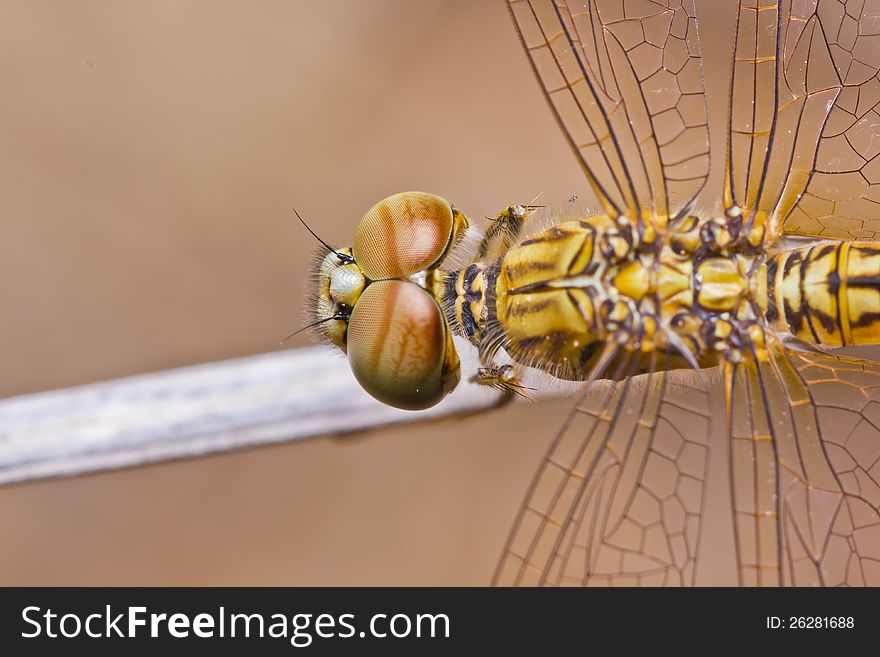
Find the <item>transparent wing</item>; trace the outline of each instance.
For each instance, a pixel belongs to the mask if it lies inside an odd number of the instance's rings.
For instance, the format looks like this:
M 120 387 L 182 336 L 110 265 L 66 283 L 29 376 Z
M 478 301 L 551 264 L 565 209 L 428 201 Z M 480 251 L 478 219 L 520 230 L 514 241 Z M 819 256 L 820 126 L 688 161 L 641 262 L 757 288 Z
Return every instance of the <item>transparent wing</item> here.
M 640 222 L 650 215 L 662 223 L 692 202 L 703 187 L 709 170 L 707 117 L 697 31 L 692 0 L 654 0 L 636 3 L 628 0 L 597 0 L 570 2 L 559 0 L 509 0 L 510 9 L 523 43 L 548 100 L 593 189 L 609 216 L 625 214 Z
M 719 387 L 714 376 L 702 381 L 690 370 L 630 378 L 620 383 L 598 382 L 587 390 L 555 439 L 526 496 L 496 574 L 496 585 L 688 585 L 727 581 L 728 570 L 742 586 L 880 585 L 880 364 L 837 355 L 777 350 L 769 362 L 733 368 Z M 714 393 L 725 389 L 729 412 L 723 447 L 712 452 L 722 465 L 709 468 L 709 457 Z M 724 517 L 712 519 L 714 546 L 700 550 L 709 510 Z M 720 491 L 727 502 L 708 504 L 710 490 Z
M 739 367 L 729 382 L 731 394 L 730 457 L 735 537 L 740 585 L 796 585 L 801 586 L 880 585 L 880 367 L 875 363 L 833 355 L 778 350 L 771 361 L 760 366 Z
M 725 181 L 725 205 L 742 207 L 750 218 L 768 222 L 773 236 L 783 233 L 832 238 L 876 238 L 880 231 L 880 129 L 877 105 L 880 100 L 880 0 L 740 0 L 730 104 L 728 154 Z
M 707 394 L 689 371 L 632 377 L 621 383 L 599 382 L 588 388 L 555 439 L 527 494 L 494 578 L 497 585 L 693 585 L 708 451 L 709 420 Z

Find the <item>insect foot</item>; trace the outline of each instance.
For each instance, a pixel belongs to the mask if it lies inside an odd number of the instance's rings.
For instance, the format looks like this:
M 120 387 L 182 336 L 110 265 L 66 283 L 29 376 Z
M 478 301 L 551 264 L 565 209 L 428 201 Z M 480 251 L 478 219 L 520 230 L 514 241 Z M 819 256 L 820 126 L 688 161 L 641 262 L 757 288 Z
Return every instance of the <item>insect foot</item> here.
M 500 366 L 482 367 L 477 370 L 477 373 L 469 380 L 473 383 L 494 388 L 499 390 L 505 393 L 504 401 L 511 399 L 513 395 L 517 395 L 526 399 L 533 400 L 529 394 L 530 388 L 523 385 L 519 376 L 513 366 L 509 364 L 505 364 Z
M 493 259 L 506 252 L 521 233 L 527 219 L 537 210 L 545 206 L 530 204 L 522 205 L 516 204 L 507 207 L 495 217 L 490 219 L 490 224 L 478 247 L 478 259 L 483 260 L 488 258 Z

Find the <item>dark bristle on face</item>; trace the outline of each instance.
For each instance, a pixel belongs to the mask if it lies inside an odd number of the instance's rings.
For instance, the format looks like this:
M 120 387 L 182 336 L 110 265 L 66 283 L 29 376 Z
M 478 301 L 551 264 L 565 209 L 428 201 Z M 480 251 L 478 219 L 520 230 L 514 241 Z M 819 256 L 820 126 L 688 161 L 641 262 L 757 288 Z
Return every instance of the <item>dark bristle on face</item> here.
M 320 288 L 321 265 L 324 259 L 332 251 L 323 245 L 319 245 L 314 250 L 310 259 L 305 285 L 305 292 L 304 296 L 305 302 L 302 312 L 304 326 L 311 326 L 306 332 L 310 337 L 310 342 L 324 344 L 332 344 L 322 330 L 320 324 L 315 323 L 326 318 L 318 315 Z

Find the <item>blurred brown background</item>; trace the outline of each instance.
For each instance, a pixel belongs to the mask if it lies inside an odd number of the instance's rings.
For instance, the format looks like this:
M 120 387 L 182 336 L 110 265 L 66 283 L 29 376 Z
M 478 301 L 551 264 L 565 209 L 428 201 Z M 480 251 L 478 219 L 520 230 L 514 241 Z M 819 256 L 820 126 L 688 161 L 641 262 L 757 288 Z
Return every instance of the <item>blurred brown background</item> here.
M 266 351 L 301 322 L 302 280 L 315 242 L 291 216 L 294 204 L 329 242 L 346 244 L 358 218 L 373 202 L 395 191 L 422 189 L 444 195 L 475 219 L 543 192 L 546 203 L 557 206 L 574 193 L 586 194 L 585 183 L 539 92 L 501 0 L 287 2 L 1 0 L 0 7 L 0 209 L 1 397 Z M 0 488 L 0 584 L 355 584 L 486 584 L 528 481 L 569 402 L 563 400 L 539 408 L 521 405 L 479 418 L 342 439 L 314 441 L 120 472 Z M 716 150 L 725 120 L 726 69 L 733 37 L 734 0 L 699 2 Z

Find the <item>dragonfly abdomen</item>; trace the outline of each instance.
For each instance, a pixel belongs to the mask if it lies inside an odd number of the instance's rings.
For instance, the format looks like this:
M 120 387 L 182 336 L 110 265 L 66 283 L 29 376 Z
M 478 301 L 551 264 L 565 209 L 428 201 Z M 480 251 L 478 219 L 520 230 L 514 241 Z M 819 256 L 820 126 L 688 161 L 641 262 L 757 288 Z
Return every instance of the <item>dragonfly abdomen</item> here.
M 812 343 L 836 346 L 875 344 L 880 340 L 880 246 L 870 242 L 840 242 L 825 243 L 781 253 L 767 262 L 768 291 L 771 302 L 767 314 L 768 321 L 773 328 L 791 333 L 801 339 Z

